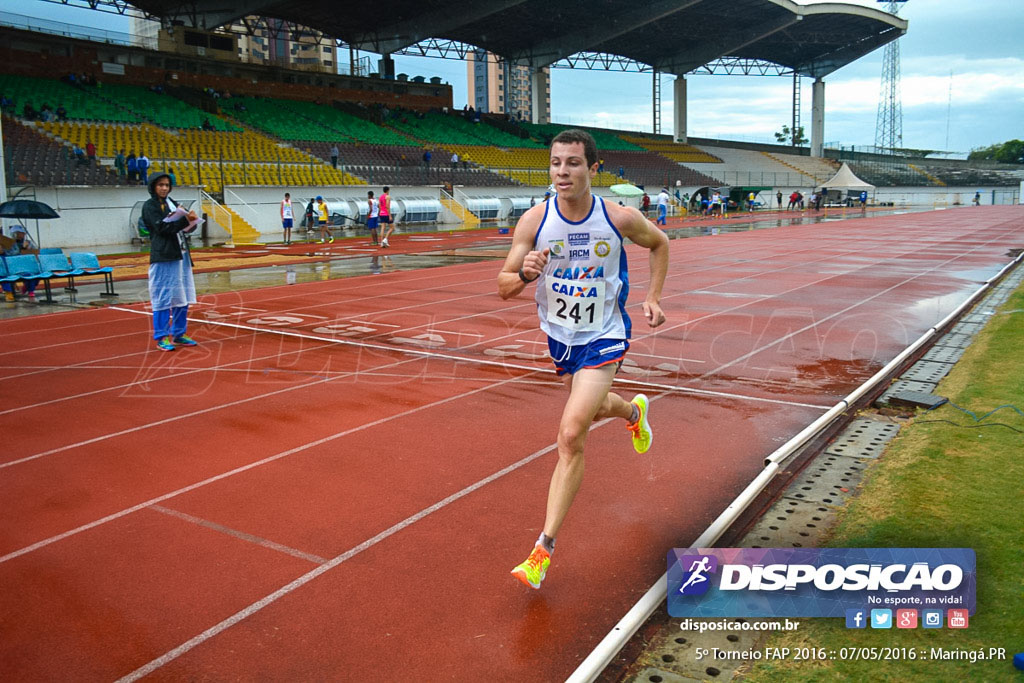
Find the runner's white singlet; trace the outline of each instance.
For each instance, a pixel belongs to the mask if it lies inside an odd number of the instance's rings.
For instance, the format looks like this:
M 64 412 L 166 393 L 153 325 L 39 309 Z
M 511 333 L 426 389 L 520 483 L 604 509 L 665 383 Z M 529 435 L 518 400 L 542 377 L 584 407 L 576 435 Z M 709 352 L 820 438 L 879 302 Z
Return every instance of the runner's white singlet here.
M 545 214 L 534 240 L 535 250 L 550 249 L 549 260 L 538 280 L 535 297 L 542 330 L 555 340 L 570 346 L 582 345 L 601 338 L 630 339 L 631 322 L 624 308 L 628 293 L 628 268 L 621 235 L 609 218 L 602 199 L 592 194 L 591 210 L 582 221 L 574 222 L 565 219 L 559 211 L 557 197 L 545 204 Z

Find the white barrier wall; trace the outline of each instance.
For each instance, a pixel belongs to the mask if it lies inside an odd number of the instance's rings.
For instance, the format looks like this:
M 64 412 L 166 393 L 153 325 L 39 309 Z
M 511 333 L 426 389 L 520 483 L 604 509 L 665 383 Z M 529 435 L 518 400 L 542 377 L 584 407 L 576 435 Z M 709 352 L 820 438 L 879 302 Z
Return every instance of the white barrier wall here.
M 59 186 L 55 187 L 41 187 L 18 193 L 18 188 L 9 188 L 9 198 L 35 199 L 50 206 L 60 215 L 59 219 L 39 220 L 39 231 L 43 247 L 77 248 L 103 245 L 126 244 L 137 234 L 129 223 L 130 212 L 137 202 L 144 202 L 149 196 L 145 186 Z M 196 188 L 179 188 L 172 192 L 172 197 L 183 201 L 197 198 Z M 36 232 L 36 220 L 22 221 L 34 236 Z M 12 224 L 12 219 L 4 219 L 5 227 Z
M 61 186 L 35 189 L 34 194 L 22 192 L 18 197 L 38 200 L 52 206 L 62 218 L 39 221 L 39 233 L 43 247 L 80 248 L 129 244 L 136 235 L 135 228 L 128 223 L 134 205 L 149 198 L 143 186 L 117 187 Z M 279 205 L 285 191 L 291 192 L 296 212 L 296 225 L 301 221 L 306 201 L 319 193 L 330 201 L 365 203 L 367 190 L 373 190 L 379 197 L 381 186 L 344 186 L 319 189 L 245 186 L 225 188 L 225 203 L 272 240 L 281 233 Z M 960 188 L 939 187 L 901 188 L 877 188 L 871 195 L 871 205 L 890 202 L 897 207 L 939 208 L 971 205 L 975 192 L 980 192 L 982 204 L 1013 204 L 1021 201 L 1021 191 L 1015 187 L 982 187 Z M 458 188 L 471 198 L 534 198 L 537 203 L 542 201 L 545 188 L 519 187 L 489 188 Z M 409 198 L 440 197 L 437 187 L 395 187 L 390 194 L 396 199 Z M 172 192 L 172 197 L 182 202 L 199 199 L 197 188 L 179 187 Z M 809 196 L 809 189 L 786 188 L 772 188 L 773 208 L 776 189 L 783 191 L 785 205 L 788 195 L 796 189 Z M 228 236 L 211 224 L 208 235 L 214 239 Z M 596 192 L 616 202 L 621 201 L 605 188 L 595 188 Z M 24 221 L 32 234 L 36 235 L 35 220 Z M 637 198 L 621 200 L 627 205 L 638 206 Z M 10 194 L 12 199 L 19 188 L 11 188 Z M 12 225 L 11 219 L 4 219 L 4 225 Z

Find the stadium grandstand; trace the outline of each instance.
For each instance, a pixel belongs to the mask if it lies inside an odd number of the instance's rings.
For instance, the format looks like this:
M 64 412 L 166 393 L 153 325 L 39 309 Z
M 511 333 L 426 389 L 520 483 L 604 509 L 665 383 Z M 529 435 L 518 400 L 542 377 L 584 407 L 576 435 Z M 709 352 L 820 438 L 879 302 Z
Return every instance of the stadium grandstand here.
M 123 187 L 129 182 L 118 157 L 148 157 L 150 171 L 173 171 L 180 189 L 196 188 L 205 206 L 221 205 L 269 239 L 279 230 L 274 213 L 278 194 L 287 190 L 300 197 L 330 193 L 342 207 L 364 195 L 367 186 L 391 185 L 396 193 L 432 202 L 438 210 L 419 214 L 422 221 L 458 221 L 480 206 L 481 198 L 522 200 L 542 195 L 549 182 L 547 148 L 552 137 L 569 126 L 456 107 L 450 86 L 435 78 L 386 78 L 311 72 L 241 62 L 231 65 L 193 51 L 155 50 L 99 42 L 4 26 L 0 71 L 6 181 L 12 193 L 53 188 Z M 592 185 L 600 191 L 625 182 L 647 188 L 653 196 L 662 187 L 676 188 L 687 197 L 710 188 L 757 187 L 774 192 L 815 191 L 846 161 L 857 176 L 876 187 L 871 201 L 944 205 L 966 203 L 979 187 L 999 197 L 1020 185 L 1020 168 L 827 149 L 815 156 L 806 148 L 605 129 L 587 128 L 597 142 L 602 165 Z M 104 239 L 113 243 L 126 241 L 121 228 Z M 479 219 L 510 217 L 508 211 L 475 216 Z M 160 3 L 138 3 L 148 11 L 158 13 Z

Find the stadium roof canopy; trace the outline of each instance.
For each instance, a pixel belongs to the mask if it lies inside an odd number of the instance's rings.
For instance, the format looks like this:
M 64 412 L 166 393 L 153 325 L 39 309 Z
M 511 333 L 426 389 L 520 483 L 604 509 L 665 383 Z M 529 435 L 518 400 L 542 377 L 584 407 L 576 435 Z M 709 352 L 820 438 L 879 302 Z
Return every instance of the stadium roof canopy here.
M 130 4 L 162 20 L 209 30 L 255 15 L 313 28 L 359 49 L 384 54 L 399 52 L 428 39 L 447 39 L 482 48 L 517 63 L 543 67 L 580 52 L 611 54 L 646 64 L 663 73 L 686 74 L 722 57 L 771 62 L 808 77 L 823 77 L 906 33 L 907 21 L 875 9 L 841 3 L 798 4 L 788 0 L 649 0 L 639 3 L 634 0 L 510 0 L 352 0 L 340 3 L 335 0 L 222 0 L 217 3 L 173 0 L 130 0 Z

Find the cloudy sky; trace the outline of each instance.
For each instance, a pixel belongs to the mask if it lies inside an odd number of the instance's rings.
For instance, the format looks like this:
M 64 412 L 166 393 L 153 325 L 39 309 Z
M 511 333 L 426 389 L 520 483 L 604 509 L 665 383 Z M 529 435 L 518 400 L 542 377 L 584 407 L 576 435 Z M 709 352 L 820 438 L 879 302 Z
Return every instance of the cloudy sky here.
M 909 22 L 908 33 L 900 40 L 903 141 L 906 147 L 960 152 L 1024 136 L 1024 0 L 908 0 L 899 11 Z M 790 77 L 690 76 L 688 80 L 688 125 L 690 135 L 756 141 L 774 141 L 773 133 L 791 120 L 791 81 Z M 648 131 L 652 129 L 651 75 L 555 69 L 551 79 L 553 120 L 560 122 Z M 847 145 L 873 145 L 881 83 L 883 49 L 879 49 L 826 77 L 826 142 Z M 36 0 L 0 0 L 0 11 L 128 32 L 127 22 L 115 16 Z M 462 62 L 432 58 L 397 57 L 397 70 L 412 74 L 439 75 L 453 86 L 455 106 L 461 107 L 467 100 L 466 67 Z M 662 132 L 671 132 L 672 76 L 662 76 Z M 803 123 L 809 131 L 811 79 L 803 79 Z M 868 0 L 848 0 L 854 4 L 884 9 L 887 4 Z

